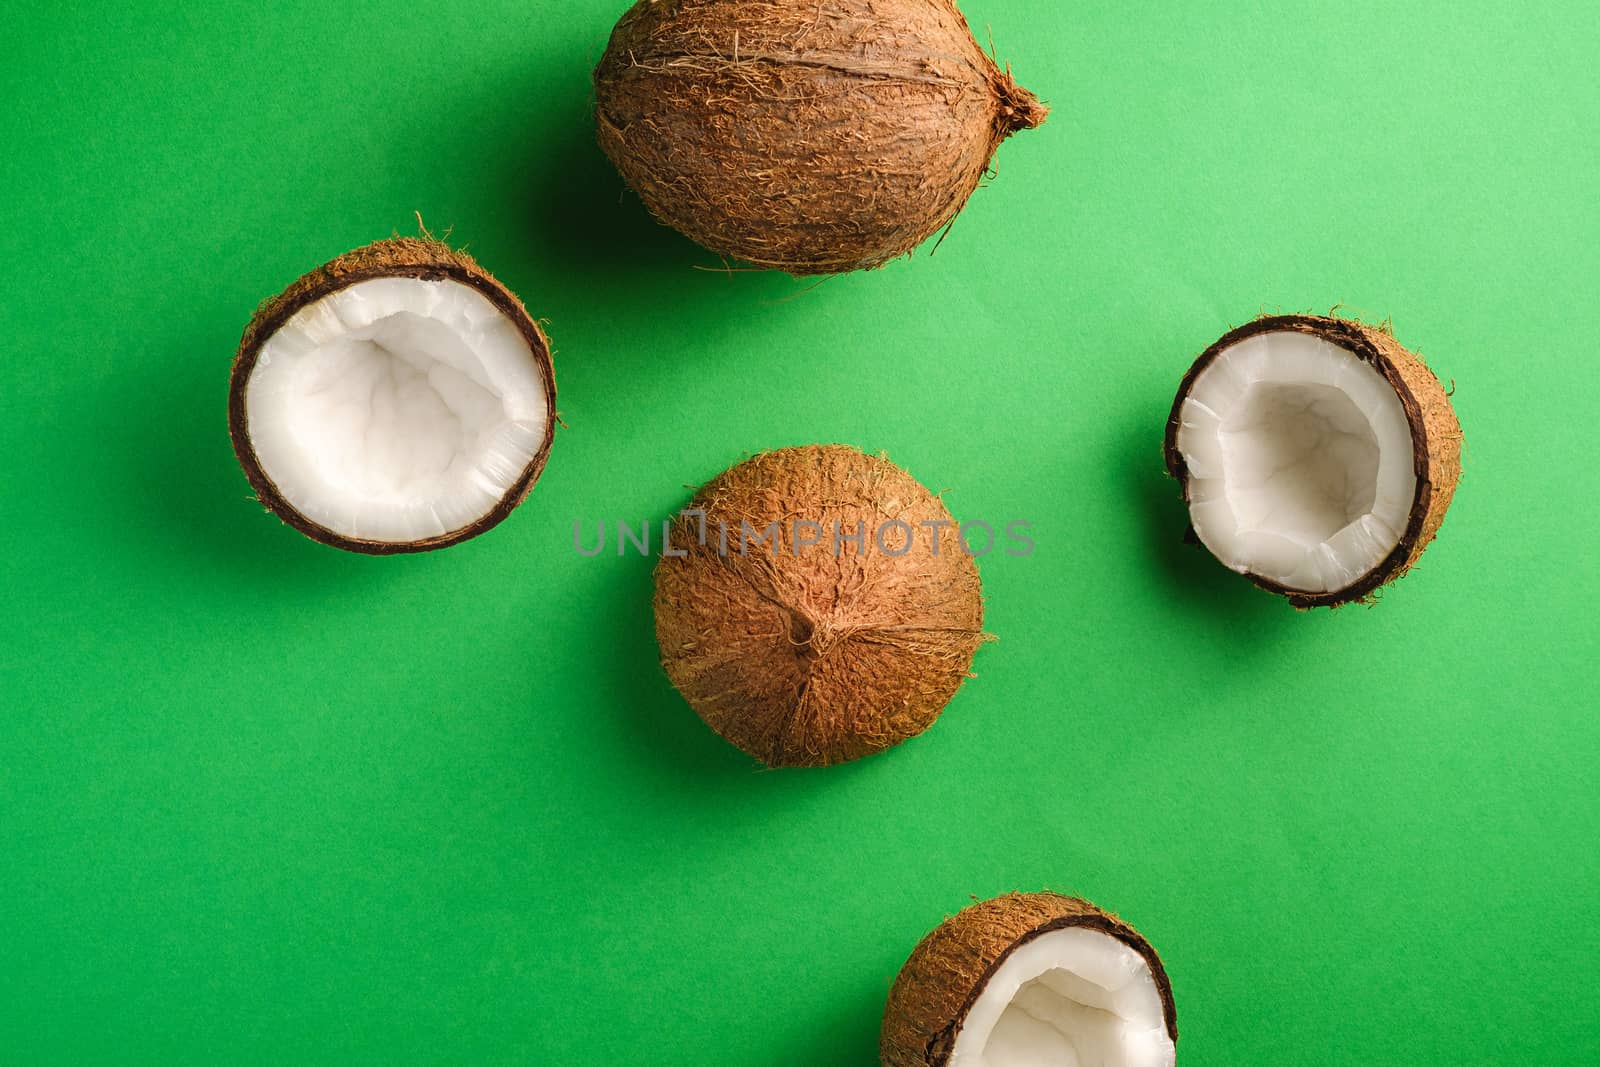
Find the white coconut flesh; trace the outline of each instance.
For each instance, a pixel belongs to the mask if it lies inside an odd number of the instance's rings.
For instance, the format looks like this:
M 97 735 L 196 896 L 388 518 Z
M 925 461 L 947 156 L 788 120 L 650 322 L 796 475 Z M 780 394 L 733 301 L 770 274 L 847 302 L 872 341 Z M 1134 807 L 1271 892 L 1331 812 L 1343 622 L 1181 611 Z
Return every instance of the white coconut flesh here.
M 356 282 L 302 308 L 262 345 L 245 393 L 249 438 L 260 465 L 287 502 L 313 521 L 346 538 L 392 543 L 418 542 L 461 530 L 488 514 L 507 495 L 544 443 L 548 419 L 545 374 L 517 325 L 476 289 L 461 282 L 394 277 Z
M 1118 939 L 1088 928 L 1067 928 L 1042 934 L 1013 951 L 991 976 L 966 1016 L 952 1050 L 947 1067 L 1169 1067 L 1175 1063 L 1175 1046 L 1166 1029 L 1163 1001 L 1145 957 Z
M 1191 520 L 1198 537 L 1219 560 L 1236 571 L 1264 577 L 1293 592 L 1322 593 L 1348 588 L 1390 555 L 1405 532 L 1416 490 L 1411 431 L 1401 399 L 1379 370 L 1350 351 L 1322 338 L 1291 331 L 1261 333 L 1223 350 L 1195 379 L 1181 409 L 1176 445 L 1187 466 Z

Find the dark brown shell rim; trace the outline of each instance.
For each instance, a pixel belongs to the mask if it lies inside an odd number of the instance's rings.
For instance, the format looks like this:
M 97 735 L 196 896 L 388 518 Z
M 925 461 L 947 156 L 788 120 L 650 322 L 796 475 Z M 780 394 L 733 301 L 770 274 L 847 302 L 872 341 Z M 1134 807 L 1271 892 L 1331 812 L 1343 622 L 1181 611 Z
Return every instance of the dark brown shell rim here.
M 454 255 L 426 264 L 400 264 L 359 267 L 318 279 L 327 267 L 309 273 L 264 307 L 266 313 L 252 320 L 243 337 L 230 376 L 228 415 L 230 438 L 239 463 L 261 503 L 290 526 L 315 542 L 355 553 L 380 556 L 419 553 L 449 547 L 477 537 L 500 524 L 523 501 L 542 475 L 552 446 L 557 415 L 554 370 L 547 338 L 519 300 L 486 272 L 460 263 Z M 528 344 L 544 376 L 548 423 L 543 442 L 521 474 L 491 510 L 467 526 L 436 537 L 412 542 L 386 542 L 347 537 L 309 518 L 290 503 L 263 469 L 250 441 L 245 403 L 248 384 L 263 344 L 301 309 L 358 282 L 387 277 L 404 277 L 422 280 L 453 280 L 473 287 L 513 322 Z
M 1167 421 L 1163 453 L 1168 471 L 1179 482 L 1187 505 L 1189 486 L 1187 466 L 1176 444 L 1183 403 L 1187 399 L 1198 376 L 1226 349 L 1260 334 L 1276 332 L 1296 332 L 1316 336 L 1342 347 L 1376 367 L 1401 400 L 1410 430 L 1416 485 L 1405 531 L 1391 553 L 1354 583 L 1342 589 L 1317 594 L 1290 589 L 1266 577 L 1247 571 L 1243 576 L 1259 587 L 1287 599 L 1295 608 L 1334 607 L 1365 599 L 1403 570 L 1421 536 L 1428 513 L 1432 479 L 1422 407 L 1394 364 L 1369 337 L 1370 327 L 1344 319 L 1298 314 L 1267 316 L 1228 332 L 1201 354 L 1183 378 Z

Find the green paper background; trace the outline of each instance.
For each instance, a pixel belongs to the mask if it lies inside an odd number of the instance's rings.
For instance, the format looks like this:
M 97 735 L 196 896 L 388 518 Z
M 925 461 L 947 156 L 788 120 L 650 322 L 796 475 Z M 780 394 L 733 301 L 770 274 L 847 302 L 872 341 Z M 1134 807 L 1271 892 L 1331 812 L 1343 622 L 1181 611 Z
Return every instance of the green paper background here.
M 0 1060 L 9 1063 L 472 1063 L 866 1067 L 889 982 L 919 937 L 972 896 L 1045 886 L 1087 894 L 1141 927 L 1174 977 L 1185 1064 L 1573 1064 L 1600 1060 L 1594 1009 L 1599 854 L 1593 338 L 1600 336 L 1600 21 L 1584 3 L 968 3 L 972 25 L 1056 111 L 1046 128 L 1015 137 L 939 252 L 816 285 L 770 274 L 708 272 L 719 261 L 652 222 L 591 143 L 589 74 L 624 0 L 453 4 L 94 5 L 78 14 L 4 0 L 0 49 L 0 483 Z M 992 643 L 938 726 L 889 755 L 821 772 L 762 772 L 703 728 L 656 667 L 648 559 L 576 556 L 572 522 L 663 517 L 697 484 L 754 450 L 815 440 L 885 450 L 970 519 L 1033 521 L 1037 555 L 983 561 Z M 366 559 L 319 547 L 260 513 L 233 459 L 223 421 L 228 362 L 255 303 L 330 256 L 413 223 L 413 211 L 474 253 L 551 325 L 565 420 L 547 474 L 523 509 L 486 538 L 422 558 Z M 1162 425 L 1180 373 L 1222 331 L 1259 313 L 1335 306 L 1394 327 L 1448 381 L 1469 442 L 1462 491 L 1423 564 L 1376 607 L 1300 616 L 1180 543 L 1184 511 L 1159 461 Z

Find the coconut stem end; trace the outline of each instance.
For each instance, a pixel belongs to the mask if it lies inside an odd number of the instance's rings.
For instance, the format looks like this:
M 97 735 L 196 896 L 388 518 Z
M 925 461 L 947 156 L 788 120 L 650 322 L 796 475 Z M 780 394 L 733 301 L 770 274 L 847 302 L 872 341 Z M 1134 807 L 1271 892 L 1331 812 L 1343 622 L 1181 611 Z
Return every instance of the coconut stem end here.
M 1045 122 L 1051 110 L 1032 93 L 1015 82 L 1008 68 L 998 82 L 998 108 L 997 121 L 1006 136 L 1022 130 L 1036 128 Z

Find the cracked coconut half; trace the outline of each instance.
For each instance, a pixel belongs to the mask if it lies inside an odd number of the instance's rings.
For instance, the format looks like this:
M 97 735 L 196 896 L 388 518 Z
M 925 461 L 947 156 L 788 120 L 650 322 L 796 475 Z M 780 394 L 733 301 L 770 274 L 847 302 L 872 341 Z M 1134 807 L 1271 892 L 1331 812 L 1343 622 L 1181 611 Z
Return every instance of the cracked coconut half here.
M 884 1067 L 1171 1067 L 1175 1062 L 1177 1035 L 1176 1012 L 1169 980 L 1154 948 L 1132 927 L 1083 899 L 1047 893 L 1011 894 L 973 905 L 942 924 L 919 944 L 893 984 L 883 1020 L 880 1051 Z
M 353 251 L 310 273 L 261 307 L 244 334 L 232 371 L 228 422 L 235 451 L 262 504 L 315 541 L 355 552 L 385 554 L 425 551 L 459 543 L 498 525 L 526 496 L 545 466 L 555 424 L 555 383 L 547 339 L 519 300 L 465 254 L 429 238 L 396 238 Z
M 1204 353 L 1185 376 L 1166 428 L 1167 468 L 1183 486 L 1195 535 L 1223 564 L 1304 609 L 1364 600 L 1413 566 L 1442 523 L 1459 478 L 1462 436 L 1445 389 L 1419 358 L 1405 349 L 1385 330 L 1341 319 L 1296 315 L 1264 318 L 1227 334 Z

